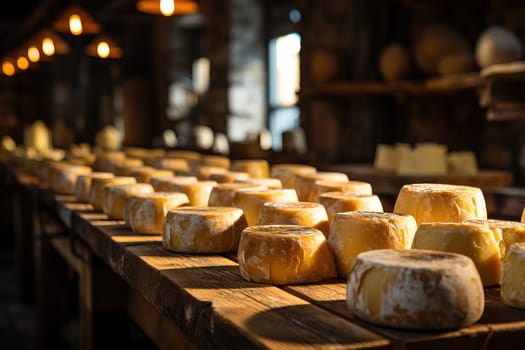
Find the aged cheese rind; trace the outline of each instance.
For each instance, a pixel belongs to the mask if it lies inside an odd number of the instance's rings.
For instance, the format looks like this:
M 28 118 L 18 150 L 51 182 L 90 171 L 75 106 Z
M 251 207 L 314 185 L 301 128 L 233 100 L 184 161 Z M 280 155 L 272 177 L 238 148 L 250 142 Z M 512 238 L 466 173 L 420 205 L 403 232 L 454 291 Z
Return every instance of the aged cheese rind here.
M 239 183 L 221 183 L 223 184 L 218 184 L 212 188 L 209 198 L 208 202 L 208 206 L 213 207 L 233 207 L 233 200 L 236 192 L 243 190 L 263 190 L 267 188 L 263 186 L 249 184 Z
M 298 197 L 300 201 L 310 201 L 310 196 L 312 195 L 315 188 L 315 182 L 320 180 L 340 182 L 345 182 L 349 181 L 348 177 L 346 174 L 339 172 L 317 172 L 313 174 L 297 174 L 295 177 L 294 187 L 297 193 Z
M 198 181 L 197 177 L 193 176 L 163 176 L 159 177 L 155 176 L 151 178 L 150 183 L 157 192 L 168 192 L 172 191 L 173 185 L 178 184 L 192 183 Z
M 335 215 L 340 212 L 353 211 L 361 211 L 384 212 L 381 201 L 377 195 L 357 195 L 353 193 L 339 192 L 325 192 L 319 196 L 319 203 L 325 207 L 328 217 L 329 224 L 331 224 Z
M 226 171 L 228 172 L 220 173 L 216 173 L 210 174 L 209 179 L 215 181 L 219 183 L 232 183 L 236 181 L 237 180 L 249 179 L 251 175 L 246 172 L 234 171 Z
M 296 191 L 292 189 L 274 189 L 272 190 L 268 189 L 266 190 L 249 190 L 237 191 L 234 196 L 232 204 L 235 207 L 241 208 L 243 211 L 249 226 L 253 226 L 257 224 L 257 222 L 260 210 L 265 202 L 298 202 Z
M 88 166 L 74 165 L 66 163 L 56 162 L 58 163 L 48 163 L 48 185 L 50 189 L 54 192 L 64 194 L 75 194 L 75 189 L 76 183 L 78 176 L 92 173 L 92 169 Z
M 238 252 L 238 258 L 241 275 L 246 279 L 252 281 L 277 285 L 315 282 L 335 277 L 336 270 L 332 254 L 327 244 L 325 237 L 322 232 L 314 228 L 291 225 L 265 225 L 248 227 L 242 231 Z
M 110 218 L 120 220 L 124 220 L 126 203 L 131 196 L 143 193 L 153 193 L 154 191 L 153 187 L 149 184 L 141 183 L 135 184 L 127 184 L 121 185 L 110 184 L 105 186 L 105 193 L 103 207 L 104 213 Z
M 500 289 L 502 300 L 506 305 L 522 309 L 525 309 L 525 243 L 515 243 L 508 247 L 503 260 L 502 274 L 501 291 Z
M 183 207 L 168 211 L 165 218 L 163 229 L 163 244 L 164 248 L 177 252 L 192 253 L 221 253 L 237 251 L 241 232 L 247 225 L 242 210 L 238 208 L 228 207 Z
M 373 192 L 371 184 L 366 182 L 360 181 L 334 181 L 318 180 L 314 182 L 314 186 L 310 195 L 308 201 L 313 202 L 318 202 L 321 194 L 328 192 L 332 192 L 337 191 L 357 194 L 364 195 L 372 195 Z
M 203 180 L 194 182 L 173 184 L 171 191 L 184 193 L 188 196 L 190 206 L 197 206 L 204 207 L 208 205 L 209 198 L 213 187 L 217 185 L 217 182 Z
M 234 171 L 246 172 L 253 178 L 266 178 L 270 176 L 270 166 L 268 161 L 263 159 L 244 159 L 240 160 L 234 160 L 231 165 L 231 170 Z
M 459 254 L 420 250 L 379 249 L 361 253 L 356 258 L 349 275 L 347 287 L 347 305 L 354 314 L 364 320 L 378 325 L 411 330 L 450 330 L 469 325 L 480 319 L 484 309 L 484 293 L 479 274 L 471 259 Z
M 75 187 L 75 195 L 78 201 L 85 202 L 89 202 L 89 195 L 91 187 L 92 179 L 95 178 L 109 178 L 114 177 L 114 173 L 104 172 L 92 172 L 91 174 L 79 175 L 76 182 Z
M 494 232 L 494 236 L 497 243 L 499 241 L 500 253 L 501 258 L 505 255 L 506 249 L 515 243 L 525 243 L 525 223 L 514 221 L 508 220 L 490 219 L 485 220 L 468 220 L 464 222 L 469 223 L 469 222 L 476 223 L 480 223 L 488 225 L 490 229 Z
M 265 187 L 269 189 L 279 189 L 283 188 L 281 180 L 280 180 L 276 178 L 250 178 L 248 179 L 237 179 L 233 182 L 236 183 L 243 183 L 255 185 L 260 185 Z
M 282 163 L 280 164 L 273 164 L 271 167 L 271 177 L 273 177 L 281 180 L 282 186 L 284 188 L 295 188 L 295 176 L 299 174 L 313 174 L 317 172 L 316 168 L 312 166 L 304 164 L 286 163 Z
M 105 200 L 105 186 L 111 184 L 136 184 L 137 182 L 135 178 L 133 177 L 116 176 L 111 178 L 93 178 L 89 195 L 89 202 L 95 210 L 103 210 L 103 204 Z

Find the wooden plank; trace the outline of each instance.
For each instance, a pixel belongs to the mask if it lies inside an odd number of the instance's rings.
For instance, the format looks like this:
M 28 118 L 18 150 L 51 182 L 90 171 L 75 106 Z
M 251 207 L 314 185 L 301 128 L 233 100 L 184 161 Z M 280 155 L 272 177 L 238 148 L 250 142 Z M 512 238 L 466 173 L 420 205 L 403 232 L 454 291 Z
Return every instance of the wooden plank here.
M 81 260 L 76 256 L 75 256 L 71 250 L 71 243 L 69 237 L 63 237 L 59 238 L 54 238 L 50 239 L 51 244 L 58 253 L 69 266 L 74 269 L 76 273 L 80 273 L 81 269 Z

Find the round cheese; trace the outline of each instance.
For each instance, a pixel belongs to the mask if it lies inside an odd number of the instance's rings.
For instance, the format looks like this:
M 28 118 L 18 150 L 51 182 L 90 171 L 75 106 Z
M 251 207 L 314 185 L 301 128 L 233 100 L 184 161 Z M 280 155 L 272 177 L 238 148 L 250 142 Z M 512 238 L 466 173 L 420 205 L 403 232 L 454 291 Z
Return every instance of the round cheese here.
M 156 160 L 152 164 L 152 166 L 159 169 L 170 170 L 176 174 L 180 172 L 186 173 L 190 171 L 190 167 L 188 161 L 184 159 L 170 158 L 161 158 Z
M 222 167 L 226 169 L 230 169 L 231 164 L 231 160 L 227 157 L 226 156 L 214 155 L 203 155 L 201 161 L 203 165 Z
M 310 194 L 309 201 L 314 202 L 318 202 L 320 195 L 326 192 L 335 192 L 335 191 L 351 193 L 362 195 L 372 195 L 372 188 L 371 184 L 366 182 L 360 181 L 342 181 L 344 182 L 333 181 L 319 180 L 314 182 L 314 185 L 311 193 Z
M 502 257 L 505 255 L 506 249 L 515 243 L 525 243 L 525 223 L 514 221 L 506 220 L 489 219 L 485 220 L 468 220 L 464 222 L 468 223 L 471 222 L 476 223 L 480 223 L 488 225 L 490 229 L 494 232 L 496 242 L 499 242 L 500 252 L 500 256 Z
M 357 212 L 344 212 L 336 214 L 330 228 L 328 242 L 334 254 L 339 276 L 346 279 L 349 275 L 352 264 L 358 254 L 365 251 L 376 249 L 410 249 L 417 227 L 416 223 L 413 217 L 409 215 L 386 213 L 355 211 Z
M 120 151 L 104 151 L 96 154 L 96 157 L 94 165 L 94 170 L 101 172 L 116 172 L 119 167 L 122 166 L 126 158 L 125 153 Z
M 111 219 L 123 220 L 125 215 L 125 209 L 128 199 L 132 196 L 144 193 L 153 193 L 154 191 L 153 187 L 149 184 L 141 183 L 135 184 L 110 184 L 105 186 L 105 192 L 103 206 L 104 213 Z
M 175 208 L 189 203 L 188 197 L 184 193 L 162 192 L 156 192 L 152 193 L 147 193 L 135 194 L 128 199 L 125 209 L 125 220 L 133 232 L 145 234 L 162 234 L 165 217 L 168 211 Z
M 197 182 L 183 183 L 173 184 L 171 191 L 178 192 L 185 193 L 189 200 L 189 206 L 207 207 L 208 203 L 211 191 L 212 191 L 213 187 L 218 184 L 214 181 L 195 181 Z
M 155 176 L 150 179 L 150 184 L 152 185 L 156 192 L 171 192 L 174 184 L 183 184 L 196 182 L 198 181 L 197 177 L 193 176 Z
M 212 188 L 208 202 L 208 206 L 213 207 L 233 207 L 233 199 L 237 191 L 242 190 L 263 190 L 267 187 L 257 185 L 238 183 L 221 183 L 223 184 L 218 184 Z
M 346 174 L 338 172 L 318 172 L 314 174 L 297 174 L 295 177 L 295 182 L 294 187 L 297 193 L 298 197 L 300 201 L 309 201 L 314 190 L 316 181 L 320 180 L 324 180 L 340 182 L 345 182 L 349 181 L 348 177 Z
M 66 194 L 75 194 L 75 189 L 78 176 L 92 173 L 91 167 L 79 165 L 72 165 L 65 163 L 50 163 L 48 167 L 48 182 L 49 188 L 53 191 L 57 193 Z
M 132 172 L 132 177 L 133 175 L 136 179 L 138 183 L 150 183 L 151 178 L 154 177 L 164 177 L 175 176 L 174 172 L 170 170 L 166 170 L 158 169 L 150 167 L 143 167 Z
M 381 201 L 377 195 L 365 195 L 343 192 L 325 192 L 319 196 L 319 203 L 323 205 L 327 212 L 329 225 L 331 224 L 336 214 L 341 212 L 356 211 L 383 212 L 383 207 Z
M 213 166 L 205 166 L 201 165 L 201 166 L 194 167 L 192 171 L 191 172 L 192 175 L 196 176 L 201 180 L 211 180 L 211 176 L 215 174 L 223 174 L 229 171 L 225 168 Z
M 249 184 L 260 185 L 265 187 L 269 189 L 279 189 L 283 188 L 282 184 L 280 180 L 276 178 L 256 178 L 254 179 L 251 178 L 247 179 L 237 179 L 233 182 L 240 183 L 245 183 Z
M 91 183 L 93 178 L 110 178 L 114 177 L 114 173 L 104 172 L 92 172 L 91 174 L 81 175 L 78 176 L 75 187 L 75 195 L 78 201 L 83 202 L 89 202 L 89 195 L 91 187 Z
M 139 171 L 143 169 L 153 169 L 152 167 L 144 165 L 137 165 L 133 164 L 131 165 L 126 165 L 119 167 L 116 174 L 119 176 L 134 176 L 135 171 Z
M 230 171 L 226 171 L 228 172 L 220 173 L 214 173 L 209 176 L 209 179 L 215 181 L 219 183 L 231 183 L 236 181 L 237 180 L 242 180 L 249 179 L 250 175 L 246 172 Z
M 317 172 L 316 168 L 312 166 L 303 164 L 285 163 L 275 164 L 271 166 L 271 177 L 281 180 L 283 188 L 295 188 L 295 176 L 302 174 L 313 174 Z
M 163 230 L 163 246 L 167 249 L 177 252 L 190 253 L 221 253 L 237 251 L 241 232 L 246 226 L 246 222 L 241 209 L 230 207 L 183 207 L 168 211 L 165 220 Z
M 522 211 L 521 218 L 520 217 L 520 222 L 524 222 L 525 224 L 525 206 Z
M 260 211 L 258 218 L 257 225 L 267 225 L 284 224 L 313 227 L 322 231 L 325 236 L 328 236 L 328 217 L 325 209 L 320 203 L 306 202 L 283 202 L 279 203 L 275 202 L 268 202 L 263 205 Z
M 235 160 L 232 162 L 231 169 L 233 171 L 247 172 L 252 178 L 266 178 L 270 176 L 270 166 L 267 160 L 261 159 L 246 159 L 242 160 Z
M 199 161 L 203 157 L 202 156 L 199 152 L 187 150 L 172 150 L 168 152 L 166 156 L 169 158 L 177 158 L 184 159 L 188 161 Z
M 484 286 L 492 286 L 500 284 L 501 280 L 501 265 L 499 245 L 492 230 L 486 224 L 468 223 L 444 223 L 425 223 L 420 225 L 417 230 L 413 243 L 412 248 L 417 249 L 425 249 L 456 253 L 466 255 L 472 259 L 478 270 Z
M 407 250 L 382 249 L 363 252 L 357 256 L 350 272 L 347 285 L 347 306 L 357 317 L 377 325 L 405 329 L 430 331 L 455 329 L 472 324 L 480 318 L 484 310 L 484 293 L 480 277 L 471 259 L 459 254 L 421 250 Z
M 525 268 L 525 243 L 516 243 L 508 247 L 503 260 L 502 273 L 501 289 L 500 291 L 503 302 L 507 305 L 525 310 L 525 276 L 524 272 Z
M 241 208 L 243 211 L 249 226 L 253 226 L 257 224 L 260 210 L 265 202 L 297 202 L 298 200 L 295 190 L 291 189 L 267 189 L 265 190 L 249 190 L 237 191 L 234 196 L 232 204 L 235 207 Z
M 93 178 L 89 195 L 89 201 L 92 205 L 95 210 L 102 210 L 105 199 L 104 197 L 105 193 L 104 189 L 106 185 L 113 184 L 133 184 L 137 183 L 136 179 L 133 177 L 116 176 L 111 178 Z
M 322 232 L 314 228 L 291 225 L 266 225 L 262 226 L 254 226 L 245 228 L 242 232 L 238 250 L 238 260 L 241 274 L 246 280 L 277 285 L 289 284 L 310 283 L 332 278 L 337 275 L 332 253 L 327 244 L 325 237 Z
M 442 184 L 424 183 L 418 184 L 409 184 L 402 187 L 395 201 L 394 210 L 395 213 L 409 214 L 414 216 L 418 224 L 429 222 L 461 222 L 470 219 L 487 219 L 487 211 L 484 196 L 480 188 L 469 186 Z

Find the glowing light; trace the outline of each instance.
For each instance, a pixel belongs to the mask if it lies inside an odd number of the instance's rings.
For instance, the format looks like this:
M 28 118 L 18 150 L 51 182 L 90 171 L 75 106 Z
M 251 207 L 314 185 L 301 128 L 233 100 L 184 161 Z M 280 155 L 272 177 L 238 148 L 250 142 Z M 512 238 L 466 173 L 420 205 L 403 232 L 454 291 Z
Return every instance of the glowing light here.
M 102 58 L 106 58 L 109 57 L 110 53 L 110 47 L 107 41 L 102 41 L 98 43 L 97 48 L 97 52 L 98 56 Z
M 69 17 L 69 26 L 70 32 L 74 35 L 78 35 L 82 34 L 83 28 L 82 21 L 80 16 L 76 14 L 74 14 Z
M 2 72 L 7 76 L 12 76 L 14 75 L 16 70 L 14 65 L 12 62 L 8 61 L 3 61 L 2 64 Z
M 47 56 L 53 56 L 55 53 L 55 45 L 52 39 L 48 37 L 45 37 L 42 41 L 42 49 L 43 53 Z
M 21 56 L 17 59 L 16 64 L 17 62 L 17 67 L 22 70 L 26 70 L 29 66 L 29 62 L 27 58 L 23 56 Z
M 38 62 L 40 59 L 40 53 L 37 47 L 35 46 L 30 46 L 27 51 L 28 57 L 31 62 Z
M 172 16 L 175 10 L 175 5 L 174 0 L 160 0 L 160 8 L 161 14 L 165 16 Z

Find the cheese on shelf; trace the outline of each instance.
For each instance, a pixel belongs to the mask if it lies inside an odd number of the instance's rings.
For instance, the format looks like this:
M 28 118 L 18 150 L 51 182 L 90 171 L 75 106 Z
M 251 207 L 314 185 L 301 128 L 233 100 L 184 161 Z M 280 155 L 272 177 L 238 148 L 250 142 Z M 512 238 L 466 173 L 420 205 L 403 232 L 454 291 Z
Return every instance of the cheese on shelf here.
M 170 210 L 166 214 L 163 230 L 163 245 L 166 249 L 177 252 L 190 253 L 221 253 L 237 251 L 241 233 L 247 224 L 241 209 L 230 207 L 184 207 Z
M 264 190 L 249 190 L 237 191 L 234 196 L 232 204 L 235 207 L 241 208 L 243 211 L 249 226 L 253 226 L 257 224 L 260 210 L 265 202 L 298 202 L 297 193 L 292 189 L 268 189 Z
M 198 181 L 197 177 L 193 176 L 154 176 L 150 179 L 150 183 L 157 192 L 168 192 L 172 191 L 173 185 L 178 184 L 183 184 L 196 182 Z
M 78 176 L 75 187 L 75 195 L 78 201 L 83 202 L 89 202 L 89 195 L 91 187 L 91 183 L 93 178 L 110 178 L 114 177 L 114 173 L 104 172 L 92 172 L 91 174 L 81 175 Z
M 233 182 L 238 183 L 243 183 L 263 186 L 269 189 L 279 189 L 283 188 L 282 184 L 280 179 L 275 178 L 251 178 L 247 179 L 237 179 Z
M 484 292 L 479 274 L 471 259 L 463 255 L 425 250 L 407 250 L 381 249 L 364 252 L 357 256 L 350 272 L 347 285 L 347 306 L 357 317 L 374 324 L 401 329 L 431 331 L 457 329 L 474 323 L 479 320 L 484 310 Z
M 194 182 L 173 184 L 171 191 L 175 192 L 180 192 L 186 194 L 189 200 L 189 206 L 197 206 L 204 207 L 208 205 L 209 198 L 213 187 L 217 185 L 217 182 L 213 181 L 198 181 Z
M 228 172 L 228 170 L 224 168 L 215 166 L 207 166 L 201 165 L 193 168 L 190 174 L 194 176 L 197 176 L 199 180 L 211 180 L 211 176 L 215 174 L 223 174 L 227 172 Z
M 343 182 L 333 181 L 319 180 L 314 182 L 314 186 L 310 195 L 308 201 L 314 202 L 318 202 L 320 195 L 326 192 L 332 192 L 337 191 L 341 192 L 352 193 L 362 195 L 372 195 L 372 188 L 371 184 L 366 182 L 360 181 L 341 181 Z
M 330 228 L 328 242 L 334 254 L 335 260 L 337 265 L 339 276 L 346 279 L 349 275 L 352 264 L 357 255 L 365 251 L 376 249 L 410 249 L 417 227 L 414 218 L 410 215 L 388 213 L 368 212 L 356 211 L 354 212 L 344 212 L 336 214 Z
M 96 154 L 95 162 L 93 167 L 95 171 L 102 172 L 110 172 L 115 173 L 120 166 L 122 166 L 126 158 L 125 153 L 121 151 L 101 151 Z
M 295 188 L 295 176 L 302 174 L 313 174 L 317 172 L 316 168 L 312 166 L 304 164 L 286 163 L 279 164 L 275 164 L 271 166 L 271 177 L 281 180 L 282 186 L 284 188 Z
M 219 183 L 231 183 L 236 181 L 237 180 L 242 180 L 249 179 L 250 175 L 246 172 L 232 171 L 226 171 L 228 172 L 220 173 L 214 173 L 209 176 L 209 179 L 215 181 Z
M 111 178 L 93 178 L 89 195 L 89 202 L 95 210 L 102 210 L 105 199 L 105 191 L 104 189 L 106 185 L 113 184 L 137 184 L 136 178 L 132 177 L 116 176 Z
M 208 202 L 208 206 L 213 207 L 233 207 L 233 199 L 237 191 L 244 190 L 263 190 L 267 188 L 259 185 L 246 184 L 242 183 L 221 183 L 223 184 L 218 184 L 212 188 Z
M 216 155 L 203 155 L 201 160 L 203 165 L 215 166 L 220 167 L 227 169 L 230 169 L 231 165 L 231 161 L 228 157 L 224 156 Z
M 343 192 L 325 192 L 319 196 L 319 203 L 325 207 L 328 217 L 329 224 L 333 223 L 333 219 L 337 213 L 351 211 L 384 212 L 381 201 L 377 195 L 365 195 Z
M 261 159 L 245 159 L 241 160 L 235 160 L 232 162 L 231 169 L 233 171 L 247 172 L 252 178 L 266 178 L 270 176 L 270 166 L 267 160 Z
M 190 167 L 188 161 L 184 159 L 170 158 L 161 158 L 156 160 L 152 164 L 152 166 L 159 169 L 170 170 L 176 174 L 181 173 L 186 173 L 190 171 Z
M 476 266 L 481 277 L 484 287 L 499 285 L 501 281 L 501 264 L 499 244 L 496 240 L 494 233 L 486 224 L 478 223 L 442 223 L 424 223 L 419 226 L 415 235 L 412 248 L 417 249 L 425 249 L 462 254 L 471 258 Z
M 170 170 L 156 169 L 157 168 L 148 167 L 144 167 L 139 169 L 135 169 L 132 173 L 132 174 L 136 179 L 138 183 L 150 183 L 151 178 L 154 177 L 164 177 L 175 176 L 174 172 Z
M 335 277 L 337 273 L 332 254 L 327 244 L 325 237 L 322 232 L 314 228 L 291 225 L 266 225 L 246 227 L 242 232 L 238 250 L 238 260 L 241 274 L 245 279 L 256 282 L 276 285 L 306 283 L 315 282 Z
M 506 220 L 489 219 L 485 220 L 468 220 L 464 222 L 468 223 L 471 222 L 476 223 L 480 223 L 488 225 L 490 229 L 494 232 L 496 242 L 499 242 L 500 252 L 501 257 L 503 257 L 507 248 L 511 245 L 515 243 L 525 243 L 525 223 L 514 221 Z
M 525 273 L 524 275 L 525 267 L 525 243 L 515 243 L 508 247 L 503 260 L 502 275 L 501 290 L 500 290 L 502 299 L 505 304 L 516 308 L 525 309 Z
M 343 173 L 339 172 L 317 172 L 313 174 L 296 174 L 295 179 L 294 187 L 297 193 L 298 197 L 300 201 L 309 201 L 309 200 L 313 193 L 316 185 L 315 186 L 316 181 L 321 180 L 336 182 L 348 182 L 349 180 L 347 175 Z
M 123 220 L 125 215 L 125 209 L 128 199 L 132 196 L 144 193 L 153 193 L 154 189 L 150 184 L 140 183 L 135 184 L 110 184 L 105 186 L 105 192 L 103 206 L 103 211 L 109 218 Z
M 325 209 L 320 203 L 306 202 L 283 202 L 279 203 L 275 202 L 268 202 L 264 204 L 259 213 L 257 225 L 267 225 L 284 224 L 313 227 L 322 231 L 325 236 L 328 236 L 328 217 Z
M 75 165 L 59 162 L 48 163 L 48 185 L 51 190 L 57 193 L 64 194 L 75 194 L 75 189 L 78 176 L 83 175 L 91 174 L 92 170 L 90 166 Z

